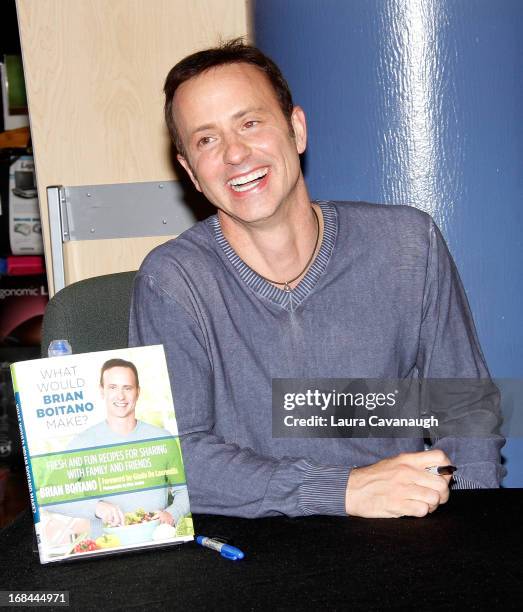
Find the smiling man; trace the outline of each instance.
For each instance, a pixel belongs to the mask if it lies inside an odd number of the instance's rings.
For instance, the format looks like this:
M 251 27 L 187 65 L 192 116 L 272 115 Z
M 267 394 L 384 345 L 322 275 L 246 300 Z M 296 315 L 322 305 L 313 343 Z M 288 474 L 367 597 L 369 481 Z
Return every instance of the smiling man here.
M 306 122 L 303 110 L 294 104 L 287 85 L 277 66 L 257 49 L 234 40 L 221 47 L 198 52 L 179 62 L 170 72 L 165 83 L 165 117 L 181 163 L 195 185 L 217 209 L 218 213 L 149 254 L 136 278 L 130 326 L 130 344 L 165 344 L 193 511 L 252 517 L 273 515 L 342 514 L 370 517 L 424 516 L 448 500 L 451 477 L 428 473 L 425 468 L 452 463 L 459 467 L 453 487 L 497 487 L 501 476 L 500 437 L 434 440 L 432 450 L 424 451 L 424 439 L 276 438 L 272 436 L 272 380 L 276 378 L 489 378 L 463 290 L 444 241 L 429 216 L 413 208 L 310 201 L 298 158 L 306 146 Z M 459 419 L 489 422 L 497 413 L 496 405 L 480 404 L 460 413 Z

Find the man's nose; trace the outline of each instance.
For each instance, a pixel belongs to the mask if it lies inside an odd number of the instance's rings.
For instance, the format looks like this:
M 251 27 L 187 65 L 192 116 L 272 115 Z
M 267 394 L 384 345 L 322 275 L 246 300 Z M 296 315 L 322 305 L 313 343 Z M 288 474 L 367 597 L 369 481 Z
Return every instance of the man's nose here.
M 243 162 L 243 161 L 250 153 L 250 148 L 240 136 L 236 134 L 231 134 L 225 140 L 224 145 L 224 163 L 237 165 Z

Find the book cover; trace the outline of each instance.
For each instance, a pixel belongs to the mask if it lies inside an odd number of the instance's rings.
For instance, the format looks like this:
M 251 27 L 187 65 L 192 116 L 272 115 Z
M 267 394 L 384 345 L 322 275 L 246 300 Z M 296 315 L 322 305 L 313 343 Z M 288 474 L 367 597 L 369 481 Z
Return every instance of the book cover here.
M 181 450 L 163 346 L 149 346 L 64 356 L 14 363 L 11 368 L 40 559 L 42 563 L 183 542 L 192 540 L 194 534 Z

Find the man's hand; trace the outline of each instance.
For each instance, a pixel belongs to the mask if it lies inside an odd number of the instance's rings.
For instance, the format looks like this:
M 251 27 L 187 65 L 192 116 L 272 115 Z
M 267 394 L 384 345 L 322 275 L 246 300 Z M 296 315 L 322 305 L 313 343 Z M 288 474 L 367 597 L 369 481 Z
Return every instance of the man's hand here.
M 159 518 L 161 523 L 164 523 L 173 526 L 175 523 L 173 516 L 168 512 L 166 511 L 157 511 L 152 518 L 155 519 Z
M 116 526 L 123 525 L 125 520 L 124 515 L 120 508 L 116 505 L 109 502 L 99 501 L 96 506 L 95 510 L 95 514 L 98 518 L 102 519 L 103 523 L 107 524 L 111 526 Z
M 387 518 L 405 516 L 422 517 L 432 512 L 441 504 L 445 503 L 449 496 L 449 484 L 451 477 L 431 474 L 425 471 L 426 466 L 445 465 L 452 463 L 441 450 L 432 450 L 427 452 L 405 453 L 378 462 L 369 466 L 353 469 L 349 477 L 345 501 L 346 511 L 348 515 L 370 518 Z

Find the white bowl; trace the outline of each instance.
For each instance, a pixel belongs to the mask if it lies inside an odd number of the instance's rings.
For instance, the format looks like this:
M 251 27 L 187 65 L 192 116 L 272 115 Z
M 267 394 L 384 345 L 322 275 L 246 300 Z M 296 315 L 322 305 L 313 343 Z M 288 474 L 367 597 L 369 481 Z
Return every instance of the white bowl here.
M 142 543 L 152 540 L 152 534 L 161 521 L 158 518 L 153 520 L 136 524 L 113 527 L 104 527 L 103 529 L 104 533 L 114 535 L 119 538 L 121 545 L 129 545 Z

